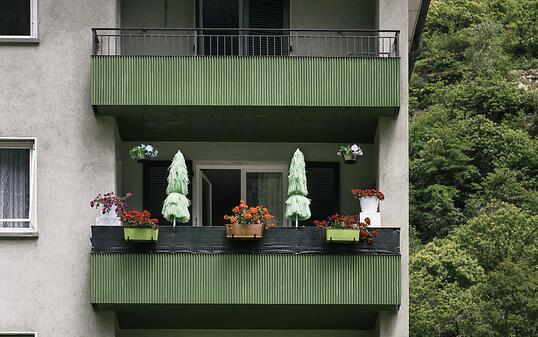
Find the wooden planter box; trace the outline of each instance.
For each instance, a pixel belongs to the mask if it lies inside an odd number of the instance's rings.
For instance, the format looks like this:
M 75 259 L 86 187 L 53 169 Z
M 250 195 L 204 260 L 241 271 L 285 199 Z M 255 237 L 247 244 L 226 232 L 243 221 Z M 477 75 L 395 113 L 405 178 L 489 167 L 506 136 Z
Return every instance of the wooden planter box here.
M 264 229 L 262 224 L 226 224 L 226 236 L 228 239 L 245 240 L 260 240 L 263 236 L 263 229 Z
M 155 230 L 151 228 L 138 228 L 124 227 L 124 237 L 125 241 L 142 242 L 158 242 L 158 229 Z
M 359 242 L 360 238 L 360 231 L 355 229 L 326 229 L 326 241 L 330 243 L 335 242 L 335 243 L 342 242 Z

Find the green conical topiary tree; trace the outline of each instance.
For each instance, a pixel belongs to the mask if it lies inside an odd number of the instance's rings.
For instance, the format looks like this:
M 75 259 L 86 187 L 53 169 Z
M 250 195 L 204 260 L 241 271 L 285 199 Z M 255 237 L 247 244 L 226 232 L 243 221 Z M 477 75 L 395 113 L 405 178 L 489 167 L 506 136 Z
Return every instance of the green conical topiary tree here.
M 191 202 L 187 199 L 189 179 L 188 173 L 184 158 L 180 150 L 177 151 L 169 168 L 168 185 L 166 191 L 167 195 L 168 195 L 163 204 L 162 212 L 163 216 L 175 226 L 177 221 L 183 223 L 189 222 L 190 214 L 188 208 Z
M 297 228 L 298 225 L 298 220 L 305 220 L 310 218 L 311 214 L 309 206 L 311 201 L 306 196 L 308 195 L 304 156 L 298 148 L 295 152 L 290 165 L 289 174 L 289 180 L 288 193 L 289 197 L 286 202 L 286 217 L 291 220 L 295 220 Z

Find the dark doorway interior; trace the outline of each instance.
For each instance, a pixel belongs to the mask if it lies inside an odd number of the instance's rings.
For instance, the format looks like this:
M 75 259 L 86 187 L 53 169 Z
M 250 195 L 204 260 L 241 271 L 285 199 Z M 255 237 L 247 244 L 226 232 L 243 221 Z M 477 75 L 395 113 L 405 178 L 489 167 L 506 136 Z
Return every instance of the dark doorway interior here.
M 239 28 L 239 4 L 238 0 L 203 0 L 201 17 L 203 28 Z M 203 49 L 204 55 L 221 56 L 228 55 L 238 55 L 239 47 L 239 39 L 231 35 L 236 35 L 236 31 L 209 31 L 203 31 L 203 35 L 210 35 L 203 38 Z
M 211 225 L 216 226 L 220 226 L 226 224 L 222 216 L 231 214 L 233 207 L 239 204 L 241 196 L 241 171 L 237 169 L 201 169 L 202 173 L 204 174 L 208 181 L 205 185 L 211 185 L 202 189 L 202 217 L 203 221 L 202 225 L 208 225 L 205 219 L 211 216 Z M 211 200 L 211 212 L 209 212 L 209 197 Z

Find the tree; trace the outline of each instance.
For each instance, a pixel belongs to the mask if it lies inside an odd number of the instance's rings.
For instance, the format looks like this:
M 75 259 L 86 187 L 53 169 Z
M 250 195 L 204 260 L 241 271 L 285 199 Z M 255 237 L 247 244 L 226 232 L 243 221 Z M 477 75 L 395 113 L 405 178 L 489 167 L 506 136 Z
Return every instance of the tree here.
M 484 271 L 478 264 L 477 260 L 472 257 L 457 243 L 448 239 L 435 239 L 410 257 L 410 336 L 472 336 L 473 325 L 477 317 L 479 303 L 474 299 L 472 291 L 477 285 L 484 280 Z
M 288 191 L 289 198 L 286 201 L 286 216 L 288 219 L 296 221 L 296 228 L 298 225 L 298 220 L 305 220 L 310 218 L 311 214 L 309 206 L 311 201 L 306 196 L 308 195 L 304 156 L 301 151 L 297 148 L 291 161 L 290 167 Z
M 517 263 L 507 260 L 500 263 L 495 271 L 489 274 L 486 282 L 477 287 L 475 297 L 481 299 L 481 312 L 476 325 L 474 336 L 494 337 L 517 336 L 536 336 L 538 332 L 538 325 L 536 321 L 538 314 L 538 301 L 536 297 L 538 278 L 538 273 L 535 267 L 522 263 Z
M 188 209 L 190 202 L 187 198 L 189 181 L 187 169 L 184 158 L 180 150 L 178 150 L 169 168 L 168 185 L 166 191 L 167 195 L 168 195 L 164 202 L 162 210 L 163 216 L 175 226 L 177 221 L 183 223 L 189 222 L 190 214 Z
M 482 268 L 487 272 L 494 271 L 502 261 L 508 259 L 516 263 L 525 263 L 535 266 L 538 262 L 538 242 L 536 238 L 536 224 L 538 224 L 538 215 L 526 212 L 516 206 L 501 202 L 494 202 L 483 208 L 478 216 L 470 220 L 464 225 L 457 229 L 452 238 L 456 242 L 460 243 L 471 256 L 476 259 Z

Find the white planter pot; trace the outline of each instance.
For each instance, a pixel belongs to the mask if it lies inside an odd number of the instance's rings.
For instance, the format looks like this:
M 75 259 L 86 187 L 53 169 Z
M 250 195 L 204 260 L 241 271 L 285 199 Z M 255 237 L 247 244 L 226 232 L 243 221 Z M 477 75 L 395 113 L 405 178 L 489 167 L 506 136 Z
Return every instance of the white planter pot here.
M 112 206 L 112 208 L 107 212 L 103 214 L 103 207 L 104 206 L 100 205 L 99 210 L 100 217 L 96 217 L 96 225 L 107 226 L 121 226 L 121 222 L 119 217 L 117 216 L 116 211 L 117 207 L 116 206 Z
M 379 199 L 377 197 L 369 196 L 367 197 L 362 197 L 360 198 L 360 202 L 361 212 L 366 213 L 373 213 L 377 212 L 379 203 Z

